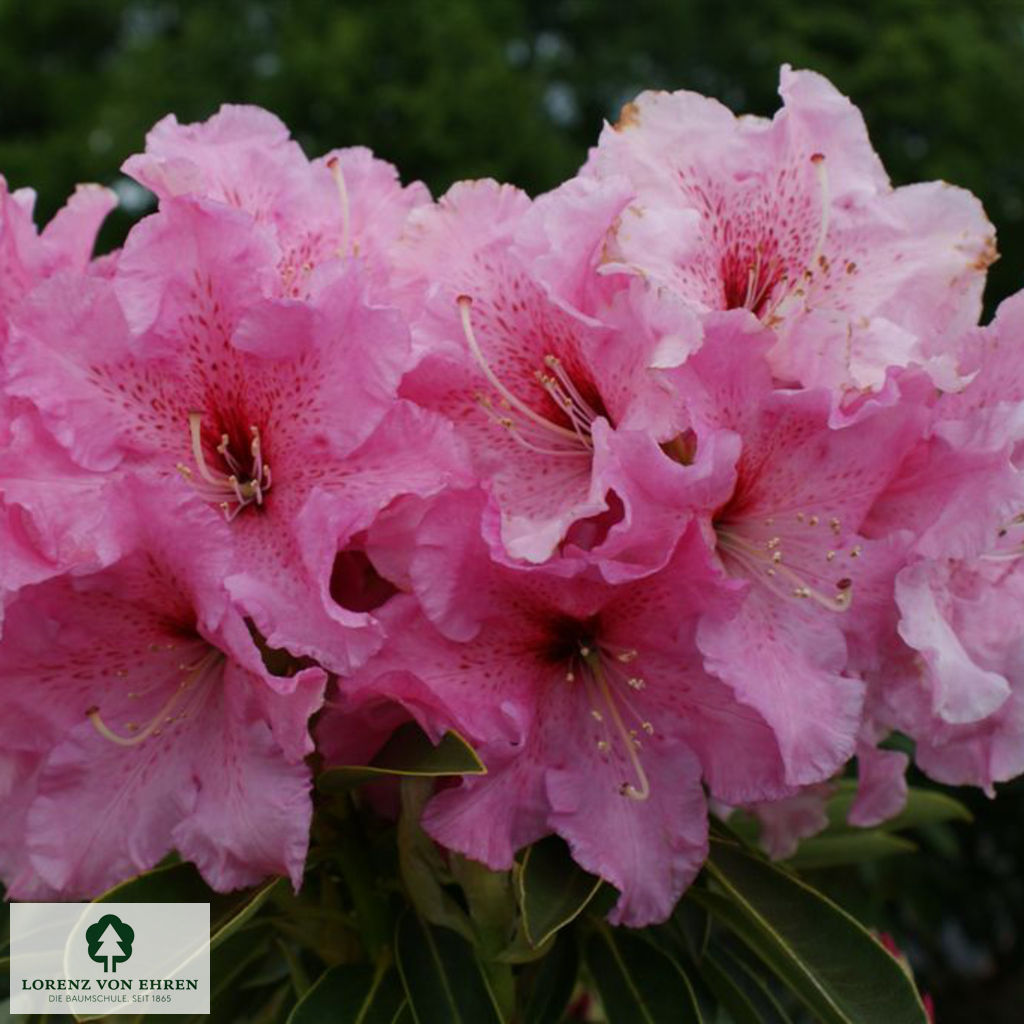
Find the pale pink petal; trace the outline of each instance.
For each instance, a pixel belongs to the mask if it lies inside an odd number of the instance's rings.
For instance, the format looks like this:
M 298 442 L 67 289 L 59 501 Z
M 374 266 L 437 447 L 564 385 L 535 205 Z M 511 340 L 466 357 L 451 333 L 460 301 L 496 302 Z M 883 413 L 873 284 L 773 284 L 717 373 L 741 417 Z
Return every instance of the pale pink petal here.
M 944 563 L 920 562 L 903 570 L 896 579 L 895 597 L 900 610 L 899 633 L 905 642 L 919 652 L 930 670 L 933 710 L 942 719 L 953 724 L 979 721 L 995 711 L 1009 698 L 1010 686 L 1006 678 L 977 664 L 964 648 L 955 630 L 963 617 L 950 590 L 949 569 Z M 1009 626 L 1017 614 L 1004 604 L 1005 626 Z
M 858 777 L 857 793 L 848 813 L 848 824 L 866 828 L 875 826 L 899 814 L 906 804 L 908 792 L 906 774 L 909 758 L 905 753 L 880 749 L 871 744 L 861 743 L 857 749 Z
M 84 269 L 92 256 L 97 234 L 107 216 L 117 205 L 117 196 L 112 190 L 95 184 L 78 185 L 65 205 L 46 226 L 41 235 L 42 247 L 47 256 L 45 268 L 48 273 L 60 267 L 67 266 Z
M 620 892 L 620 898 L 608 919 L 614 924 L 641 927 L 664 920 L 700 870 L 707 855 L 707 813 L 698 760 L 685 746 L 667 741 L 649 743 L 644 752 L 644 765 L 652 784 L 652 796 L 642 804 L 617 795 L 622 781 L 616 770 L 595 762 L 585 774 L 578 769 L 586 755 L 572 735 L 565 738 L 565 756 L 577 762 L 570 768 L 553 768 L 547 775 L 547 793 L 552 809 L 548 822 L 568 841 L 575 860 L 584 868 L 612 883 Z
M 826 782 L 801 788 L 796 794 L 780 800 L 761 803 L 751 808 L 760 825 L 759 842 L 772 859 L 783 860 L 792 856 L 797 850 L 801 841 L 819 833 L 828 826 L 827 803 L 833 787 Z
M 865 691 L 862 682 L 842 675 L 847 651 L 838 624 L 827 615 L 817 615 L 794 603 L 778 599 L 760 587 L 753 587 L 741 609 L 733 618 L 705 617 L 696 636 L 708 670 L 731 687 L 740 701 L 756 709 L 776 734 L 786 768 L 786 782 L 797 785 L 823 781 L 836 771 L 852 755 Z
M 225 671 L 224 688 L 207 709 L 192 738 L 197 752 L 214 747 L 218 755 L 202 760 L 198 775 L 200 785 L 193 810 L 173 828 L 172 841 L 183 857 L 194 862 L 212 888 L 222 891 L 252 885 L 272 874 L 288 875 L 297 891 L 301 883 L 312 815 L 309 772 L 300 759 L 286 760 L 261 710 L 254 690 L 262 685 L 256 677 L 229 664 Z M 307 704 L 299 714 L 309 712 Z

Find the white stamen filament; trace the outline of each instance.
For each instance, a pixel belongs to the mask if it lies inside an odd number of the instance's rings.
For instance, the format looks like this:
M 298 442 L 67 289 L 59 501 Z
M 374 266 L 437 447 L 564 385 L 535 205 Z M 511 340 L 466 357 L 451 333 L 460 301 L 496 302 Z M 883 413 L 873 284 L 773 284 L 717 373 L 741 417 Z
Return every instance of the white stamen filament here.
M 141 744 L 151 736 L 160 734 L 161 726 L 172 724 L 175 720 L 184 719 L 188 714 L 188 706 L 176 716 L 170 715 L 184 696 L 188 695 L 202 678 L 208 669 L 223 657 L 222 652 L 212 648 L 195 664 L 178 666 L 186 675 L 178 684 L 171 695 L 141 731 L 134 731 L 138 727 L 133 723 L 127 723 L 126 727 L 132 730 L 132 736 L 125 736 L 111 729 L 104 721 L 98 708 L 92 708 L 87 711 L 87 716 L 98 733 L 106 739 L 119 746 L 132 747 Z M 138 693 L 129 693 L 128 697 L 137 697 Z M 142 692 L 150 692 L 151 687 Z
M 579 457 L 581 455 L 589 456 L 589 451 L 582 450 L 578 445 L 568 448 L 548 448 L 545 443 L 549 437 L 544 437 L 539 443 L 530 439 L 527 435 L 526 430 L 539 430 L 534 424 L 519 424 L 511 417 L 496 411 L 489 397 L 477 395 L 477 401 L 485 415 L 504 430 L 521 446 L 530 451 L 543 455 Z
M 341 240 L 337 249 L 339 257 L 349 255 L 351 225 L 350 202 L 344 177 L 338 157 L 331 157 L 328 161 L 327 165 L 335 182 L 340 197 L 342 225 Z
M 786 565 L 779 537 L 772 537 L 764 543 L 763 550 L 736 531 L 719 526 L 716 531 L 720 548 L 741 563 L 755 578 L 760 579 L 777 597 L 786 598 L 809 599 L 831 612 L 846 612 L 852 604 L 852 581 L 847 578 L 839 580 L 832 595 L 824 593 L 815 586 L 808 585 L 810 577 L 824 581 L 819 574 L 803 569 L 801 574 Z M 831 551 L 825 554 L 826 562 L 832 562 L 836 553 Z M 791 585 L 789 592 L 779 586 L 781 580 Z M 849 557 L 855 557 L 852 550 Z
M 627 730 L 616 700 L 622 700 L 628 704 L 623 694 L 612 694 L 606 674 L 601 653 L 597 651 L 581 648 L 581 655 L 596 686 L 600 701 L 610 719 L 615 734 L 624 750 L 635 777 L 635 782 L 625 781 L 621 789 L 621 794 L 637 801 L 647 801 L 651 792 L 650 783 L 637 752 L 638 742 L 633 731 Z M 653 734 L 653 725 L 645 720 L 641 722 L 641 727 L 647 736 Z M 591 712 L 597 721 L 608 721 L 605 716 L 595 709 Z M 629 712 L 640 718 L 630 706 Z
M 481 350 L 472 325 L 470 313 L 472 298 L 461 294 L 457 300 L 464 335 L 471 354 L 487 381 L 500 397 L 507 408 L 516 412 L 536 428 L 572 443 L 574 451 L 579 451 L 581 444 L 588 454 L 591 447 L 590 436 L 590 422 L 595 416 L 588 417 L 586 410 L 593 411 L 580 397 L 578 403 L 575 398 L 579 393 L 555 357 L 550 356 L 544 361 L 555 373 L 554 377 L 544 374 L 538 375 L 541 384 L 574 426 L 571 430 L 544 417 L 515 395 L 499 380 Z M 502 426 L 514 433 L 514 426 L 507 417 L 497 419 Z M 571 391 L 566 388 L 567 380 Z
M 758 244 L 755 264 L 748 269 L 747 288 L 742 307 L 753 312 L 767 296 L 775 282 L 775 274 L 781 265 L 781 261 L 778 257 L 774 258 L 762 269 L 763 248 Z
M 254 503 L 261 506 L 265 494 L 270 490 L 272 478 L 269 465 L 264 465 L 259 430 L 255 425 L 251 426 L 250 456 L 252 461 L 251 479 L 243 481 L 239 479 L 242 473 L 241 466 L 230 450 L 230 441 L 227 434 L 223 434 L 216 450 L 232 472 L 228 475 L 216 471 L 207 463 L 202 438 L 202 413 L 192 411 L 188 417 L 193 460 L 202 482 L 195 479 L 189 466 L 180 463 L 177 468 L 204 497 L 222 508 L 226 519 L 231 522 L 245 506 Z
M 214 475 L 207 465 L 203 448 L 201 434 L 201 413 L 191 412 L 188 417 L 193 457 L 201 476 L 208 482 L 216 487 L 222 487 L 226 480 L 223 476 Z
M 978 557 L 983 560 L 991 562 L 1009 562 L 1014 561 L 1024 556 L 1024 542 L 1021 538 L 1021 532 L 1019 528 L 1024 521 L 1024 514 L 1018 514 L 998 528 L 996 532 L 996 540 L 994 546 Z
M 560 391 L 556 392 L 561 396 L 560 400 L 563 405 L 574 410 L 585 424 L 588 431 L 591 423 L 597 418 L 599 414 L 582 395 L 570 375 L 566 372 L 560 359 L 551 353 L 544 357 L 544 364 L 551 370 Z
M 823 253 L 829 226 L 830 214 L 830 192 L 825 158 L 824 154 L 816 153 L 811 158 L 818 180 L 820 193 L 821 211 L 819 222 L 819 231 L 813 253 L 809 264 L 812 268 L 816 264 Z

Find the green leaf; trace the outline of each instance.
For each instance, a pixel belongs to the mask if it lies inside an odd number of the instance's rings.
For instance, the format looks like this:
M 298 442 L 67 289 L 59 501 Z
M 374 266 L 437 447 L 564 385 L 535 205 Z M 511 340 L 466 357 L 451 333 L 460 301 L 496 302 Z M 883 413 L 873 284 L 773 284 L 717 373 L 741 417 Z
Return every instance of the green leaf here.
M 720 1002 L 726 1008 L 736 1024 L 790 1024 L 789 1018 L 771 993 L 765 981 L 720 943 L 716 943 L 707 952 L 699 967 L 704 980 Z
M 803 841 L 794 855 L 785 861 L 788 866 L 798 869 L 811 869 L 849 865 L 889 856 L 917 852 L 918 846 L 910 840 L 879 830 L 869 830 L 817 836 Z
M 572 860 L 567 845 L 556 836 L 550 836 L 532 845 L 526 852 L 517 879 L 517 890 L 527 939 L 535 947 L 539 947 L 560 929 L 575 919 L 595 896 L 602 884 L 601 880 L 585 872 Z
M 293 1009 L 288 1019 L 288 1024 L 393 1024 L 406 1002 L 400 979 L 395 968 L 385 966 L 376 970 L 366 965 L 345 964 L 329 968 L 313 985 Z
M 611 928 L 601 922 L 595 929 L 586 947 L 586 958 L 592 977 L 600 995 L 609 1024 L 703 1024 L 692 985 L 678 963 L 635 932 L 620 928 Z
M 208 887 L 192 864 L 180 863 L 154 869 L 117 885 L 92 902 L 123 902 L 134 903 L 157 902 L 195 902 L 210 903 L 211 936 L 211 951 L 249 920 L 263 905 L 272 893 L 285 880 L 274 878 L 253 889 L 225 894 L 215 892 Z
M 384 892 L 376 877 L 372 851 L 361 834 L 348 830 L 332 836 L 330 848 L 331 858 L 340 871 L 353 905 L 363 947 L 368 957 L 376 962 L 384 948 L 390 948 L 394 927 L 394 918 L 388 903 L 388 894 Z M 339 897 L 330 876 L 322 873 L 320 877 L 321 896 L 328 899 L 327 907 L 319 900 L 316 909 L 340 908 Z
M 468 909 L 468 916 L 473 932 L 473 943 L 479 954 L 482 966 L 503 1016 L 512 1017 L 515 1011 L 515 981 L 511 966 L 501 956 L 515 936 L 519 917 L 515 894 L 510 872 L 493 870 L 480 863 L 456 854 L 450 854 L 448 860 L 452 877 L 462 890 Z
M 713 838 L 706 870 L 721 892 L 692 889 L 691 894 L 728 927 L 801 999 L 822 1024 L 927 1024 L 927 1015 L 911 979 L 896 960 L 849 914 L 795 877 L 732 842 Z
M 327 769 L 317 778 L 317 787 L 324 792 L 342 791 L 365 782 L 396 776 L 431 777 L 486 774 L 486 768 L 470 745 L 456 732 L 448 731 L 435 747 L 430 740 L 414 723 L 408 723 L 398 729 L 368 765 L 340 766 Z
M 669 956 L 678 958 L 685 962 L 695 964 L 699 962 L 703 956 L 710 936 L 710 918 L 706 911 L 698 904 L 684 896 L 677 905 L 671 917 L 662 924 L 650 927 L 646 931 L 647 936 L 664 948 Z
M 412 912 L 406 912 L 397 925 L 395 944 L 396 960 L 415 1024 L 503 1024 L 503 1020 L 473 947 L 463 938 L 449 929 L 430 926 Z
M 962 803 L 945 793 L 936 790 L 920 788 L 911 788 L 908 793 L 907 804 L 899 815 L 879 824 L 878 828 L 890 832 L 950 821 L 971 821 L 972 817 L 969 811 Z M 857 826 L 849 825 L 847 818 L 856 795 L 856 781 L 844 780 L 838 784 L 838 792 L 828 801 L 827 810 L 830 831 L 846 831 L 857 830 Z
M 274 934 L 273 925 L 265 921 L 261 921 L 256 924 L 237 931 L 224 940 L 211 954 L 211 972 L 212 990 L 211 994 L 214 999 L 232 989 L 234 983 L 245 971 L 266 954 Z
M 475 935 L 475 944 L 484 959 L 496 958 L 509 944 L 515 933 L 519 910 L 510 871 L 493 871 L 477 861 L 453 853 L 448 856 L 449 869 L 456 884 L 462 889 Z
M 421 829 L 419 823 L 423 807 L 433 792 L 432 780 L 420 778 L 405 778 L 401 784 L 401 800 L 402 808 L 397 830 L 397 839 L 400 873 L 407 892 L 418 913 L 429 922 L 453 929 L 470 943 L 476 938 L 473 926 L 465 910 L 444 886 L 453 880 L 436 845 Z
M 526 992 L 522 1019 L 530 1024 L 560 1024 L 576 984 L 579 971 L 579 952 L 571 932 L 563 932 L 558 935 L 549 954 L 530 966 L 523 974 L 522 985 Z

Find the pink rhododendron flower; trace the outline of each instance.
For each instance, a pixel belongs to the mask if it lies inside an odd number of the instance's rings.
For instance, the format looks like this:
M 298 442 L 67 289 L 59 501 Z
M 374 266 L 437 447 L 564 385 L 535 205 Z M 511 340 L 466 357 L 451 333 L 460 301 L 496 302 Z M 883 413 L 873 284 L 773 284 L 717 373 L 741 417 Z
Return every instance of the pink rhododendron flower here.
M 311 808 L 305 755 L 312 750 L 305 723 L 321 700 L 325 673 L 310 667 L 287 679 L 268 676 L 240 618 L 231 609 L 222 582 L 230 567 L 231 530 L 211 509 L 151 484 L 124 482 L 137 505 L 128 554 L 112 566 L 88 577 L 62 577 L 23 589 L 9 611 L 9 626 L 0 645 L 4 765 L 17 782 L 1 792 L 0 867 L 15 898 L 89 897 L 160 860 L 172 847 L 194 862 L 214 889 L 229 889 L 251 884 L 271 873 L 287 874 L 297 887 L 303 870 Z
M 33 286 L 61 269 L 86 270 L 92 255 L 96 235 L 104 219 L 117 202 L 114 192 L 96 185 L 80 185 L 68 202 L 39 235 L 32 219 L 35 196 L 31 190 L 20 189 L 11 194 L 4 178 L 0 175 L 0 354 L 7 334 L 8 321 L 18 303 Z
M 419 525 L 409 573 L 433 625 L 406 598 L 393 601 L 383 610 L 391 626 L 388 644 L 369 664 L 342 683 L 339 695 L 343 715 L 383 694 L 401 702 L 432 731 L 454 726 L 474 744 L 489 772 L 438 794 L 427 808 L 423 827 L 442 844 L 496 868 L 509 868 L 517 849 L 553 831 L 566 838 L 579 864 L 613 883 L 622 894 L 611 919 L 636 926 L 664 918 L 699 869 L 706 853 L 706 810 L 702 779 L 714 796 L 733 803 L 788 794 L 778 740 L 761 716 L 705 671 L 694 642 L 695 610 L 705 607 L 714 572 L 701 539 L 691 529 L 664 571 L 635 583 L 618 586 L 504 568 L 491 561 L 479 533 L 480 498 L 454 493 L 425 514 Z M 320 729 L 330 750 L 331 714 Z
M 309 834 L 309 718 L 332 693 L 316 725 L 318 756 L 330 764 L 366 762 L 410 716 L 435 739 L 454 729 L 477 749 L 488 773 L 440 783 L 425 808 L 422 827 L 444 848 L 506 871 L 524 846 L 553 833 L 565 838 L 576 861 L 620 890 L 612 921 L 637 926 L 665 919 L 708 855 L 708 808 L 746 807 L 761 819 L 764 845 L 777 857 L 823 826 L 835 776 L 856 756 L 858 785 L 848 822 L 866 828 L 898 813 L 906 798 L 907 755 L 885 748 L 894 729 L 914 740 L 916 764 L 939 780 L 986 787 L 1024 772 L 1024 360 L 1024 293 L 1006 302 L 990 326 L 977 327 L 985 268 L 996 257 L 991 227 L 973 196 L 938 182 L 892 189 L 855 108 L 819 75 L 782 69 L 783 109 L 771 120 L 742 117 L 694 93 L 644 93 L 605 131 L 581 173 L 538 199 L 495 181 L 458 182 L 438 203 L 364 148 L 340 149 L 311 162 L 276 117 L 255 107 L 226 106 L 202 124 L 163 119 L 124 167 L 160 201 L 112 258 L 90 259 L 96 232 L 113 199 L 97 187 L 81 189 L 41 234 L 32 225 L 30 194 L 0 190 L 0 873 L 14 898 L 89 897 L 176 850 L 222 890 L 280 873 L 300 884 Z M 271 675 L 280 648 L 294 674 Z
M 0 566 L 0 630 L 6 601 L 24 584 L 44 579 L 76 567 L 95 568 L 116 558 L 117 496 L 92 474 L 75 465 L 42 429 L 31 405 L 0 395 Z M 11 193 L 0 176 L 0 380 L 9 325 L 22 301 L 36 286 L 55 274 L 107 274 L 110 261 L 90 261 L 97 231 L 116 200 L 112 191 L 93 185 L 81 186 L 39 235 L 31 218 L 35 195 L 26 189 Z
M 971 381 L 957 393 L 944 395 L 935 403 L 929 437 L 914 449 L 890 487 L 880 496 L 865 525 L 869 531 L 901 531 L 910 539 L 902 562 L 893 566 L 890 588 L 892 613 L 878 630 L 874 647 L 880 655 L 866 674 L 871 684 L 871 717 L 916 739 L 916 763 L 941 782 L 977 784 L 987 789 L 1024 771 L 1022 748 L 1021 652 L 1024 636 L 1019 625 L 1023 578 L 1018 567 L 1022 542 L 1021 515 L 1024 510 L 1024 479 L 1018 467 L 1020 442 L 1024 435 L 1020 411 L 1024 388 L 1014 350 L 1024 313 L 1021 295 L 1002 304 L 992 325 L 969 332 L 960 342 L 958 356 Z
M 830 398 L 826 391 L 773 392 L 764 353 L 770 341 L 744 330 L 743 321 L 730 314 L 709 321 L 705 346 L 678 371 L 680 391 L 687 394 L 699 447 L 706 434 L 729 430 L 742 441 L 732 492 L 712 514 L 706 528 L 727 574 L 747 591 L 739 612 L 710 610 L 702 617 L 696 639 L 710 671 L 733 687 L 741 700 L 756 707 L 777 732 L 791 783 L 820 782 L 852 755 L 863 699 L 863 683 L 845 673 L 847 654 L 845 632 L 857 623 L 857 590 L 873 578 L 873 558 L 858 530 L 875 497 L 883 492 L 924 424 L 914 400 L 895 408 L 879 408 L 853 426 L 837 429 L 829 426 Z
M 860 113 L 819 74 L 782 68 L 780 91 L 785 105 L 773 120 L 735 115 L 715 100 L 691 93 L 644 93 L 626 107 L 617 126 L 606 128 L 583 173 L 593 176 L 626 175 L 636 194 L 609 241 L 607 269 L 636 273 L 674 290 L 700 312 L 744 307 L 774 329 L 776 340 L 770 356 L 776 376 L 783 381 L 835 389 L 842 395 L 883 388 L 888 366 L 927 365 L 937 380 L 948 381 L 955 372 L 943 341 L 978 320 L 985 268 L 995 259 L 994 233 L 976 198 L 938 181 L 893 189 L 870 145 Z
M 557 552 L 573 563 L 596 566 L 611 580 L 652 572 L 664 563 L 695 509 L 706 507 L 728 474 L 727 460 L 710 443 L 684 471 L 689 495 L 679 488 L 655 507 L 648 499 L 649 463 L 666 458 L 659 446 L 676 447 L 686 425 L 685 410 L 659 371 L 686 358 L 688 338 L 669 330 L 670 318 L 622 286 L 609 292 L 593 274 L 594 246 L 626 197 L 615 189 L 561 189 L 534 204 L 517 189 L 485 181 L 458 184 L 434 207 L 415 211 L 398 261 L 406 278 L 418 283 L 426 298 L 423 314 L 414 321 L 414 338 L 421 361 L 403 384 L 403 393 L 450 418 L 471 447 L 476 474 L 485 481 L 492 498 L 483 527 L 497 559 L 540 564 Z M 590 217 L 586 228 L 571 232 L 567 223 L 574 217 Z
M 116 561 L 122 552 L 123 519 L 131 513 L 117 479 L 79 467 L 43 427 L 36 411 L 27 402 L 0 397 L 0 566 L 0 631 L 2 635 L 4 606 L 21 587 L 68 572 L 90 572 Z
M 311 163 L 279 119 L 258 107 L 226 105 L 205 122 L 181 125 L 172 114 L 162 120 L 147 135 L 145 153 L 128 158 L 122 169 L 164 200 L 184 195 L 216 201 L 246 211 L 280 246 L 278 267 L 287 294 L 297 297 L 308 293 L 310 273 L 318 266 L 337 257 L 358 256 L 368 267 L 371 282 L 386 287 L 389 253 L 411 209 L 430 201 L 426 188 L 420 182 L 403 188 L 393 167 L 360 146 L 336 151 Z
M 459 466 L 446 425 L 394 395 L 408 356 L 408 332 L 396 311 L 366 305 L 359 267 L 335 261 L 308 302 L 278 299 L 277 247 L 247 216 L 222 206 L 177 199 L 133 230 L 111 280 L 54 280 L 37 291 L 21 312 L 9 344 L 8 390 L 35 402 L 48 427 L 79 465 L 89 469 L 178 479 L 179 488 L 222 510 L 232 527 L 236 559 L 225 585 L 270 643 L 342 671 L 380 644 L 381 632 L 367 613 L 347 611 L 330 599 L 329 584 L 334 554 L 398 493 L 434 493 Z
M 970 560 L 959 559 L 918 562 L 901 573 L 897 583 L 900 641 L 893 640 L 879 670 L 868 675 L 872 689 L 872 712 L 881 720 L 916 739 L 916 763 L 931 776 L 945 783 L 978 785 L 992 793 L 994 783 L 1007 781 L 1024 771 L 1024 637 L 1019 610 L 1024 599 L 1024 576 L 1015 556 L 1007 559 L 995 551 Z

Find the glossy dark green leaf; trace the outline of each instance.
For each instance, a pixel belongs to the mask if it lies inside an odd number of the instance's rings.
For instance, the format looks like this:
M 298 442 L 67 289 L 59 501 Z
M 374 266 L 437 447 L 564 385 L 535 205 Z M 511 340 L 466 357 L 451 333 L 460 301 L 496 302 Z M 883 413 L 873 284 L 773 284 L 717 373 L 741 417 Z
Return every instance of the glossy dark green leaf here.
M 396 969 L 377 970 L 367 965 L 346 964 L 329 968 L 311 987 L 293 1009 L 288 1019 L 288 1024 L 392 1024 L 407 1001 Z
M 916 852 L 918 848 L 913 841 L 879 830 L 866 830 L 857 832 L 845 832 L 814 837 L 803 841 L 794 855 L 786 860 L 786 865 L 799 869 L 808 869 L 852 865 L 879 858 Z
M 503 1020 L 473 947 L 459 935 L 446 928 L 429 926 L 413 912 L 406 912 L 400 920 L 396 932 L 395 945 L 396 961 L 415 1024 L 502 1024 Z
M 729 928 L 802 1000 L 822 1024 L 926 1024 L 928 1018 L 914 985 L 894 958 L 849 914 L 795 877 L 731 841 L 713 838 L 706 870 L 720 891 L 693 890 L 693 894 L 720 922 Z
M 256 924 L 238 930 L 223 940 L 211 954 L 211 971 L 212 995 L 213 999 L 233 988 L 235 983 L 250 967 L 267 954 L 275 930 L 271 923 L 262 921 Z
M 223 941 L 211 955 L 211 995 L 210 1014 L 180 1015 L 163 1015 L 160 1021 L 170 1024 L 207 1024 L 211 1020 L 229 1019 L 228 1015 L 235 1016 L 238 1008 L 239 998 L 238 987 L 245 974 L 267 955 L 273 935 L 273 926 L 264 921 L 239 930 Z
M 460 888 L 467 907 L 473 942 L 492 992 L 503 1016 L 509 1018 L 514 1017 L 516 1001 L 515 980 L 511 965 L 503 956 L 516 932 L 519 913 L 510 871 L 495 871 L 476 861 L 451 853 L 448 858 L 448 867 L 454 881 Z
M 692 986 L 679 964 L 635 932 L 619 928 L 611 928 L 602 924 L 596 928 L 587 945 L 585 955 L 590 972 L 601 998 L 609 1024 L 703 1024 Z
M 769 989 L 766 982 L 720 943 L 715 943 L 708 949 L 700 967 L 702 977 L 736 1024 L 790 1024 L 790 1020 Z
M 561 932 L 547 955 L 523 972 L 521 983 L 524 993 L 522 1019 L 533 1024 L 560 1024 L 576 984 L 579 971 L 579 956 L 577 944 L 571 932 Z
M 688 963 L 697 963 L 703 955 L 710 935 L 710 918 L 706 911 L 698 904 L 684 895 L 668 920 L 661 924 L 647 929 L 648 937 L 655 939 L 666 951 L 671 956 L 678 957 Z
M 473 749 L 463 738 L 453 731 L 447 732 L 435 747 L 430 740 L 414 723 L 408 723 L 398 729 L 368 765 L 340 766 L 327 769 L 317 778 L 317 787 L 324 792 L 335 792 L 366 782 L 394 776 L 430 777 L 486 774 L 486 769 Z
M 945 793 L 936 790 L 920 788 L 911 788 L 908 793 L 907 803 L 901 813 L 879 825 L 879 829 L 890 832 L 951 821 L 971 821 L 971 814 L 962 803 Z M 856 796 L 856 781 L 845 780 L 838 785 L 837 792 L 828 800 L 827 811 L 829 822 L 829 831 L 859 831 L 858 827 L 848 824 L 848 814 Z
M 180 863 L 154 869 L 119 884 L 97 898 L 94 902 L 197 902 L 210 903 L 211 937 L 211 950 L 227 938 L 250 919 L 263 905 L 274 890 L 284 881 L 280 878 L 274 878 L 253 889 L 224 894 L 214 892 L 208 887 L 192 864 Z
M 474 928 L 465 909 L 448 890 L 447 885 L 454 881 L 435 843 L 424 833 L 419 824 L 422 810 L 433 791 L 433 780 L 421 778 L 404 778 L 401 783 L 401 799 L 402 809 L 398 824 L 397 838 L 401 879 L 416 910 L 427 922 L 453 929 L 471 943 L 475 938 Z
M 567 845 L 556 836 L 550 836 L 532 845 L 526 852 L 517 879 L 518 896 L 528 941 L 535 947 L 540 946 L 556 932 L 576 918 L 594 897 L 602 884 L 601 880 L 585 872 L 572 860 Z

